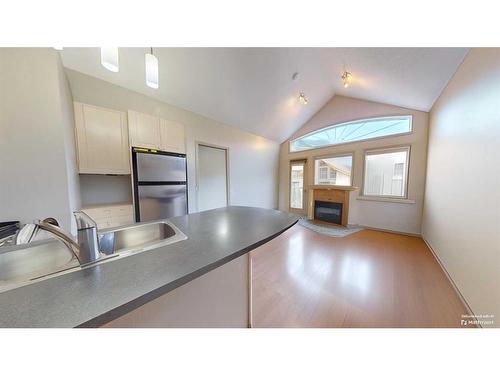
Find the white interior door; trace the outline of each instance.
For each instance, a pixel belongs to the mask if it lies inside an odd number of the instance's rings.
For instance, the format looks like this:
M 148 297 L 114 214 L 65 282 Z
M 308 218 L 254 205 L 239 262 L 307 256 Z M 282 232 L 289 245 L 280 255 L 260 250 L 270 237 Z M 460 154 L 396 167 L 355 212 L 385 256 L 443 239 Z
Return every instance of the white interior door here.
M 227 194 L 227 150 L 225 149 L 198 144 L 197 156 L 198 174 L 198 211 L 203 211 L 226 206 L 228 201 Z

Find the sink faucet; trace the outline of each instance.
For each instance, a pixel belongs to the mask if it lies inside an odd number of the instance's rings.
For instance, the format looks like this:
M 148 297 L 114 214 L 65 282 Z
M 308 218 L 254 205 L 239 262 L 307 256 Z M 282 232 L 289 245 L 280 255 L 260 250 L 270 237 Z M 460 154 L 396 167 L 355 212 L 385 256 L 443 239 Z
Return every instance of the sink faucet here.
M 51 233 L 63 242 L 74 254 L 81 266 L 95 262 L 106 256 L 99 251 L 99 246 L 97 232 L 97 224 L 88 215 L 81 211 L 78 211 L 73 213 L 76 220 L 78 232 L 78 242 L 74 241 L 71 236 L 66 234 L 57 226 L 49 222 L 49 220 L 44 220 L 36 224 L 37 229 L 41 229 Z M 32 234 L 26 242 L 30 242 L 35 237 Z
M 80 249 L 79 254 L 79 260 L 81 264 L 91 263 L 97 261 L 105 255 L 100 252 L 97 231 L 97 225 L 95 221 L 83 211 L 76 211 L 74 214 L 76 220 L 78 233 L 78 241 Z

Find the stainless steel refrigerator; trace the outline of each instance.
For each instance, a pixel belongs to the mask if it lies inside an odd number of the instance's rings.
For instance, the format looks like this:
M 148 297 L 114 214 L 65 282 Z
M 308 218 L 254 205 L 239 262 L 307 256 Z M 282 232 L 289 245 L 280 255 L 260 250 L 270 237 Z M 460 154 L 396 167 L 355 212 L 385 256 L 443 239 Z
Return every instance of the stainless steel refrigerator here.
M 164 219 L 187 214 L 187 206 L 188 202 L 187 191 L 187 180 L 186 155 L 139 148 L 132 148 L 132 155 L 133 176 L 134 188 L 135 216 L 137 222 Z

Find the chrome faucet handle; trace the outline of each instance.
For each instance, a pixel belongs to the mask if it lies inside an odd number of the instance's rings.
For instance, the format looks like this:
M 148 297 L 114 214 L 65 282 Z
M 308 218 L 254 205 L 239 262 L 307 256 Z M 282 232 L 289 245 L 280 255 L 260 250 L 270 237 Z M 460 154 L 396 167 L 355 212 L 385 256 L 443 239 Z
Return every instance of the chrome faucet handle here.
M 76 211 L 72 214 L 74 214 L 76 221 L 78 230 L 86 229 L 97 228 L 97 224 L 96 223 L 89 215 L 82 211 Z
M 78 241 L 80 248 L 79 260 L 82 265 L 96 262 L 104 258 L 106 255 L 100 252 L 98 237 L 97 226 L 96 222 L 88 215 L 82 211 L 75 211 L 74 214 L 76 220 L 78 232 Z

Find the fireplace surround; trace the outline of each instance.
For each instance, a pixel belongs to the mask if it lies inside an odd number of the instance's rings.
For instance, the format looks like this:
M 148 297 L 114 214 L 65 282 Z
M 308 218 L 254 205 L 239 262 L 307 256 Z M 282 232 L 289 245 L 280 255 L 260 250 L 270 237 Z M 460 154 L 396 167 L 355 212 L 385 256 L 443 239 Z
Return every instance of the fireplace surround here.
M 310 185 L 308 191 L 308 195 L 307 218 L 310 220 L 317 220 L 347 226 L 348 222 L 349 202 L 349 198 L 350 192 L 356 189 L 355 187 L 333 186 L 321 185 Z M 326 205 L 319 217 L 316 214 L 316 202 L 333 203 L 333 205 Z M 331 216 L 324 216 L 332 213 L 336 215 L 339 213 L 340 218 L 340 222 L 338 221 L 339 217 L 335 217 L 333 222 Z M 341 205 L 340 214 L 338 211 L 339 209 L 339 204 Z M 330 210 L 333 209 L 338 210 L 334 212 Z

